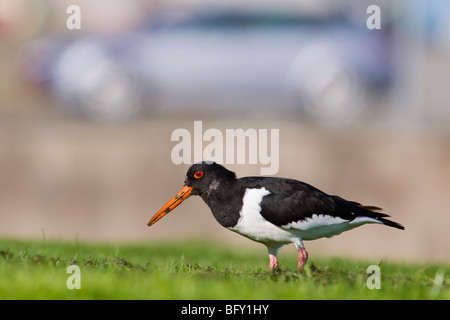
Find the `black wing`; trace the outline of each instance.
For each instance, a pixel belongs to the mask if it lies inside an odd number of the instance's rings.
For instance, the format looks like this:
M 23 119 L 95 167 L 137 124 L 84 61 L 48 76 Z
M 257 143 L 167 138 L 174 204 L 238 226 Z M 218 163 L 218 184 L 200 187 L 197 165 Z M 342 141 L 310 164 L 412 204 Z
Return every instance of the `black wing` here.
M 314 214 L 321 215 L 321 214 L 333 217 L 339 217 L 345 220 L 351 221 L 357 217 L 369 217 L 377 220 L 389 226 L 404 229 L 404 227 L 397 223 L 386 219 L 387 214 L 375 212 L 382 209 L 374 206 L 364 206 L 357 202 L 346 200 L 338 196 L 330 195 L 306 183 L 291 179 L 277 178 L 265 179 L 263 186 L 257 177 L 249 178 L 248 183 L 256 187 L 265 187 L 271 193 L 264 197 L 261 203 L 261 215 L 270 222 L 278 226 L 282 226 L 294 222 L 302 221 L 313 216 Z

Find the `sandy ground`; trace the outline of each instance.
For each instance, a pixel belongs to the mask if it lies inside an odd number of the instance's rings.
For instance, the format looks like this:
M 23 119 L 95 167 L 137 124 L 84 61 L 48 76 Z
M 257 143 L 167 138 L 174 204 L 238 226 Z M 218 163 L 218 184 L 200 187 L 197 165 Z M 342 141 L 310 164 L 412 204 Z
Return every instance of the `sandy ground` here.
M 134 241 L 159 242 L 194 238 L 201 239 L 213 239 L 236 247 L 247 246 L 265 254 L 264 247 L 225 229 L 216 223 L 208 208 L 199 197 L 191 197 L 172 213 L 149 229 L 146 224 L 150 217 L 182 187 L 188 165 L 173 165 L 169 154 L 176 143 L 169 140 L 173 129 L 184 128 L 193 131 L 193 118 L 185 117 L 159 117 L 123 125 L 100 125 L 87 122 L 52 119 L 10 121 L 2 120 L 0 128 L 0 236 L 42 238 L 43 230 L 47 239 L 62 239 L 86 241 Z M 329 193 L 367 204 L 381 206 L 393 219 L 407 227 L 404 231 L 378 225 L 366 225 L 333 238 L 304 242 L 311 255 L 343 255 L 370 259 L 378 263 L 382 259 L 418 261 L 450 261 L 450 245 L 448 229 L 450 225 L 450 136 L 437 132 L 377 127 L 355 129 L 351 131 L 333 130 L 322 130 L 303 124 L 294 118 L 267 117 L 255 119 L 244 117 L 238 119 L 204 119 L 202 127 L 223 130 L 227 128 L 280 128 L 280 168 L 277 176 L 290 177 L 307 182 Z M 253 165 L 227 165 L 240 176 L 259 175 L 261 164 Z M 291 246 L 281 252 L 290 250 L 295 260 L 295 249 Z

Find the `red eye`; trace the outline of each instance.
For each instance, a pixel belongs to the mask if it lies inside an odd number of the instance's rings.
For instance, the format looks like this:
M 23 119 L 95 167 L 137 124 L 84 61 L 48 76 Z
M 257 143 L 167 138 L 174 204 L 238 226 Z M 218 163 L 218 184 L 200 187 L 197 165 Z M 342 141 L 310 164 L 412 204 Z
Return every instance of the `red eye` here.
M 196 173 L 195 171 L 194 177 L 198 179 L 202 177 L 203 176 L 203 172 L 201 171 L 197 171 Z

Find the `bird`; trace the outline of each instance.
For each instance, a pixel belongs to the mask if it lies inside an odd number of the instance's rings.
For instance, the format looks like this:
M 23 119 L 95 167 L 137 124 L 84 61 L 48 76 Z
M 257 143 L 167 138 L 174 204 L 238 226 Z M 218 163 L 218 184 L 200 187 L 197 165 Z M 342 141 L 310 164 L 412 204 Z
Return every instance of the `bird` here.
M 235 173 L 212 161 L 203 161 L 194 164 L 188 169 L 183 188 L 152 217 L 147 225 L 152 226 L 158 221 L 192 195 L 200 196 L 210 209 L 217 222 L 224 227 L 250 239 L 266 245 L 269 256 L 269 269 L 273 269 L 278 267 L 277 255 L 280 248 L 287 244 L 293 243 L 298 252 L 298 269 L 304 268 L 308 259 L 308 253 L 305 248 L 303 241 L 313 240 L 325 237 L 329 238 L 365 224 L 376 223 L 403 230 L 404 226 L 396 222 L 386 219 L 389 215 L 379 212 L 381 208 L 374 206 L 367 206 L 355 201 L 350 201 L 336 195 L 330 195 L 304 182 L 289 178 L 256 176 L 237 178 Z

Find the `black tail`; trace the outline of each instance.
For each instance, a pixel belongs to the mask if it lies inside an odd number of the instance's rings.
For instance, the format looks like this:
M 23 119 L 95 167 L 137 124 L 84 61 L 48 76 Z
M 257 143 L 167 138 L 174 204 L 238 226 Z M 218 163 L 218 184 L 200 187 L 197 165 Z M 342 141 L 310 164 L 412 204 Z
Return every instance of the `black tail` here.
M 396 222 L 387 219 L 385 218 L 390 216 L 384 213 L 376 212 L 382 210 L 381 208 L 374 206 L 367 206 L 357 202 L 353 201 L 349 201 L 336 196 L 334 196 L 335 202 L 336 200 L 345 206 L 350 211 L 358 216 L 364 216 L 372 218 L 377 220 L 388 226 L 403 230 L 405 229 L 404 226 Z
M 375 219 L 379 220 L 385 225 L 399 229 L 403 230 L 405 229 L 404 226 L 396 222 L 380 217 Z

